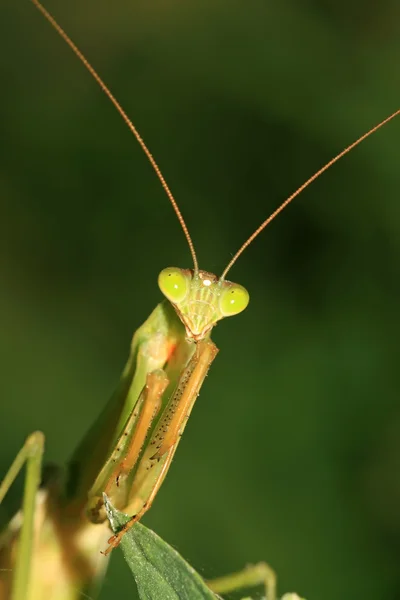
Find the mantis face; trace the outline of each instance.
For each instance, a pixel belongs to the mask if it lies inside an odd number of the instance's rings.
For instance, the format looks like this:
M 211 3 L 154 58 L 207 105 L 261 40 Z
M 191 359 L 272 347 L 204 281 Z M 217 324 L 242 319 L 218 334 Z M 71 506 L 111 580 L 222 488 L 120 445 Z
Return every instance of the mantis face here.
M 235 315 L 243 311 L 249 303 L 249 294 L 243 286 L 222 279 L 211 273 L 202 270 L 182 269 L 174 267 L 170 267 L 161 271 L 158 280 L 159 287 L 164 295 L 172 304 L 185 327 L 187 338 L 198 342 L 208 336 L 213 326 L 222 318 Z

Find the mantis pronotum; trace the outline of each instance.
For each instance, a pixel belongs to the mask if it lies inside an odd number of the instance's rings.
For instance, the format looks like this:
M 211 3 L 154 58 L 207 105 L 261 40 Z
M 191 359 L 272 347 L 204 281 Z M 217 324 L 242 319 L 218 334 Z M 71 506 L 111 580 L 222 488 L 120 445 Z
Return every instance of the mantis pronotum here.
M 56 478 L 49 481 L 46 501 L 41 491 L 37 496 L 36 514 L 33 513 L 43 442 L 41 434 L 31 436 L 1 489 L 0 500 L 7 490 L 14 476 L 26 459 L 29 463 L 30 481 L 25 499 L 25 516 L 30 511 L 36 522 L 44 519 L 43 534 L 36 546 L 34 562 L 30 573 L 31 540 L 30 519 L 25 520 L 15 575 L 14 599 L 25 598 L 27 588 L 33 599 L 44 597 L 59 598 L 64 591 L 58 593 L 52 583 L 52 597 L 45 586 L 43 569 L 48 571 L 49 565 L 39 566 L 42 554 L 51 546 L 55 565 L 66 547 L 77 545 L 77 554 L 90 554 L 91 574 L 81 571 L 74 573 L 69 598 L 73 598 L 78 588 L 87 586 L 88 579 L 101 570 L 106 560 L 98 553 L 103 549 L 106 555 L 119 543 L 126 530 L 141 518 L 150 507 L 168 470 L 192 407 L 208 369 L 218 350 L 210 338 L 212 326 L 220 319 L 241 312 L 248 304 L 248 294 L 242 286 L 228 282 L 226 276 L 237 259 L 253 240 L 301 191 L 335 162 L 400 112 L 395 112 L 352 144 L 316 173 L 263 222 L 240 248 L 219 277 L 200 269 L 190 235 L 179 208 L 157 165 L 139 134 L 114 97 L 76 47 L 40 4 L 32 0 L 74 51 L 111 100 L 147 155 L 173 207 L 186 237 L 193 258 L 193 269 L 166 268 L 159 276 L 160 287 L 167 299 L 157 307 L 133 338 L 131 354 L 118 389 L 104 417 L 98 421 L 97 432 L 91 431 L 72 458 L 67 470 L 68 474 L 66 488 Z M 131 522 L 118 534 L 110 537 L 104 512 L 102 492 L 107 493 L 115 506 L 132 516 Z M 6 538 L 8 548 L 12 548 L 21 522 L 17 519 L 11 523 Z M 61 549 L 56 549 L 51 523 L 55 521 L 62 534 L 59 538 Z M 64 588 L 69 588 L 66 573 L 58 578 Z M 51 517 L 47 514 L 49 498 L 51 507 Z

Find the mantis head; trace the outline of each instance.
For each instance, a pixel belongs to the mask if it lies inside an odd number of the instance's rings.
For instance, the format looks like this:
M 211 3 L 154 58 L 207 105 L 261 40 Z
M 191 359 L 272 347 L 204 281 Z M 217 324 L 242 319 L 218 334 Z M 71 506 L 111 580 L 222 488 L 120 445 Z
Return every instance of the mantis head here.
M 220 278 L 213 274 L 202 270 L 182 269 L 174 267 L 170 267 L 161 271 L 158 280 L 159 286 L 163 294 L 172 304 L 186 329 L 187 338 L 198 341 L 206 337 L 210 332 L 213 326 L 222 318 L 235 315 L 243 311 L 249 303 L 249 295 L 246 289 L 242 286 Z

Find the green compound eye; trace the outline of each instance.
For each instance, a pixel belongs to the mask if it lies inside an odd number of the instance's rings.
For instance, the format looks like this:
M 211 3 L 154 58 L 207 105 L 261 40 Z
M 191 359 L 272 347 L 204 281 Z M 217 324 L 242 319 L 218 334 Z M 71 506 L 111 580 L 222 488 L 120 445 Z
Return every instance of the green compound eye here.
M 167 268 L 161 271 L 158 278 L 158 284 L 161 291 L 169 301 L 176 304 L 184 301 L 189 289 L 189 281 L 187 276 L 183 274 L 181 269 L 170 267 L 172 268 Z
M 221 312 L 225 317 L 235 315 L 243 311 L 247 306 L 249 302 L 249 294 L 245 288 L 237 284 L 233 284 L 232 286 L 222 291 L 219 301 L 219 304 Z

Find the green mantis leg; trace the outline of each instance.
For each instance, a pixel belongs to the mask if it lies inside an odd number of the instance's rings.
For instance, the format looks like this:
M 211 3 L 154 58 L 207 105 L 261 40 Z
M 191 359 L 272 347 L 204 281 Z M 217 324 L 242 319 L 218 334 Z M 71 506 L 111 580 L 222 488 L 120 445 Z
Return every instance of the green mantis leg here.
M 196 346 L 196 350 L 181 374 L 170 400 L 165 408 L 139 463 L 131 493 L 133 502 L 139 499 L 143 501 L 139 512 L 128 507 L 125 512 L 133 515 L 120 531 L 108 539 L 109 546 L 104 553 L 108 555 L 112 549 L 118 546 L 123 536 L 150 508 L 167 473 L 190 413 L 198 396 L 201 385 L 219 349 L 209 340 L 203 341 Z M 155 468 L 155 477 L 148 477 L 153 465 Z
M 44 436 L 42 432 L 36 431 L 30 435 L 16 457 L 0 486 L 0 504 L 26 461 L 27 469 L 22 510 L 23 519 L 16 562 L 14 568 L 11 600 L 25 600 L 28 596 L 29 583 L 33 542 L 36 495 L 41 479 L 42 458 L 44 450 Z
M 211 580 L 205 581 L 211 590 L 218 594 L 227 594 L 242 589 L 264 585 L 265 591 L 265 598 L 268 600 L 276 600 L 276 574 L 266 562 L 261 562 L 254 565 L 248 565 L 241 571 Z

